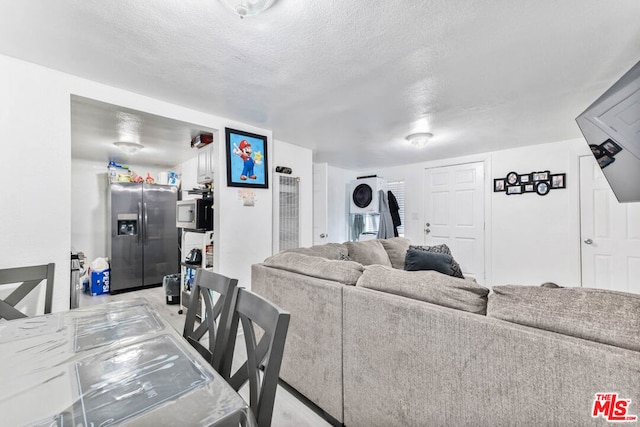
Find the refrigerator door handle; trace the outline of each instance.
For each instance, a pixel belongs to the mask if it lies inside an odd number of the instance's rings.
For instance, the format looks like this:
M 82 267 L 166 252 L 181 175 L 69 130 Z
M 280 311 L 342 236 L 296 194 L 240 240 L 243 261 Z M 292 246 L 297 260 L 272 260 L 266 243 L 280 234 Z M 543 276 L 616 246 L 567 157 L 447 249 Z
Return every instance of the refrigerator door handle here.
M 145 245 L 147 243 L 148 235 L 148 215 L 147 202 L 143 203 L 144 215 L 144 241 Z
M 141 243 L 142 235 L 141 237 L 142 231 L 142 206 L 141 202 L 138 202 L 138 223 L 137 238 L 137 242 L 139 246 Z

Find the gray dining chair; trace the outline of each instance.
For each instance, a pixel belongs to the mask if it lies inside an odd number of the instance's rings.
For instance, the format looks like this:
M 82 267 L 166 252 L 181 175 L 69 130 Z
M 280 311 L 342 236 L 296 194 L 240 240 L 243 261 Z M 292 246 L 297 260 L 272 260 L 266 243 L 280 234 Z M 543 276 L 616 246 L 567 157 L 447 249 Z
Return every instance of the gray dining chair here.
M 237 280 L 201 268 L 197 270 L 188 306 L 183 336 L 211 365 L 218 373 L 228 372 L 223 377 L 228 380 L 228 373 L 231 368 L 231 360 L 225 361 L 227 355 L 226 346 L 229 340 L 232 311 L 235 304 Z M 200 325 L 196 327 L 196 318 L 199 306 L 203 301 L 205 306 Z M 217 299 L 214 304 L 215 295 Z
M 29 316 L 15 307 L 28 295 L 43 283 L 45 287 L 44 315 L 51 313 L 52 306 L 53 288 L 55 265 L 53 262 L 48 264 L 13 268 L 0 269 L 0 287 L 2 286 L 19 284 L 8 296 L 0 300 L 0 318 L 12 320 Z
M 290 314 L 262 297 L 243 288 L 238 288 L 235 309 L 233 313 L 228 349 L 231 354 L 226 360 L 232 360 L 232 354 L 235 348 L 235 339 L 237 335 L 238 323 L 241 322 L 246 347 L 247 359 L 244 363 L 228 380 L 229 384 L 237 391 L 249 381 L 250 406 L 259 427 L 267 427 L 271 426 L 271 421 L 286 337 L 290 318 Z M 262 334 L 260 339 L 257 343 L 255 324 L 259 327 L 258 331 Z

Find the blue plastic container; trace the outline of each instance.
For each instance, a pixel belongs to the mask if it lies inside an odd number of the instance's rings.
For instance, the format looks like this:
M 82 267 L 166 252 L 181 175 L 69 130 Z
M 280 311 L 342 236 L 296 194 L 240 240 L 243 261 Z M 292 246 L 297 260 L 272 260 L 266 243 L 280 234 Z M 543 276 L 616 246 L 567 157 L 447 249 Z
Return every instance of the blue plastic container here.
M 90 290 L 90 294 L 93 296 L 109 293 L 110 289 L 110 269 L 96 272 L 91 270 Z

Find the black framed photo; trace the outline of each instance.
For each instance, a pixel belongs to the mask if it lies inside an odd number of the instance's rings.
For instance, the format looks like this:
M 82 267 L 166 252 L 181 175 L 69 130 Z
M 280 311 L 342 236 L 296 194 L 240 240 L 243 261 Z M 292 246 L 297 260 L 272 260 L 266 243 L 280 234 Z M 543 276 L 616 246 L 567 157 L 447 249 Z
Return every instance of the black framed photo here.
M 600 145 L 609 155 L 613 156 L 623 150 L 622 149 L 617 143 L 616 143 L 611 139 L 608 139 Z
M 506 183 L 509 185 L 514 185 L 518 183 L 519 181 L 519 175 L 515 172 L 509 172 L 506 177 Z
M 605 155 L 605 153 L 604 149 L 600 146 L 592 144 L 589 144 L 590 148 L 595 158 L 598 159 Z
M 550 187 L 549 183 L 546 181 L 539 181 L 536 185 L 536 191 L 540 196 L 548 194 L 551 188 Z
M 268 188 L 268 170 L 267 143 L 267 137 L 251 133 L 233 129 L 225 128 L 226 138 L 227 186 L 234 187 Z
M 553 189 L 560 188 L 566 188 L 566 174 L 562 173 L 564 174 L 555 174 L 551 175 L 551 186 Z
M 517 194 L 522 194 L 523 187 L 520 185 L 516 185 L 518 186 L 508 186 L 507 189 L 507 193 L 508 195 Z
M 494 179 L 494 192 L 502 192 L 506 191 L 505 184 L 505 179 L 501 178 L 502 179 Z
M 535 192 L 535 185 L 533 184 L 525 184 L 524 187 L 524 192 L 527 193 L 531 192 Z
M 615 161 L 615 158 L 607 155 L 606 155 L 597 159 L 597 161 L 601 169 L 605 168 L 606 167 Z
M 530 182 L 531 180 L 531 175 L 529 174 L 525 174 L 523 175 L 519 175 L 519 181 L 521 184 L 525 184 Z
M 536 182 L 539 181 L 548 181 L 549 179 L 550 172 L 548 171 L 543 171 L 539 172 L 533 172 L 532 175 L 532 181 Z

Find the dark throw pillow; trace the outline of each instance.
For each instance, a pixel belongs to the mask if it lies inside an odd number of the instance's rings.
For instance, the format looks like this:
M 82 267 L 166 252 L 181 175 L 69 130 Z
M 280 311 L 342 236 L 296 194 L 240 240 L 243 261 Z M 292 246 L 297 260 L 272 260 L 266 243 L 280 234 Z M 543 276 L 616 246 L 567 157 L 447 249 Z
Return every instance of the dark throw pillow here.
M 463 274 L 460 266 L 453 257 L 451 253 L 450 248 L 445 244 L 439 244 L 441 245 L 427 246 L 409 246 L 409 250 L 414 249 L 427 252 L 446 254 L 451 256 L 451 262 L 452 276 L 464 279 L 464 275 Z
M 413 249 L 408 249 L 405 260 L 405 270 L 410 271 L 432 270 L 451 276 L 453 275 L 453 271 L 451 267 L 452 261 L 451 255 Z

